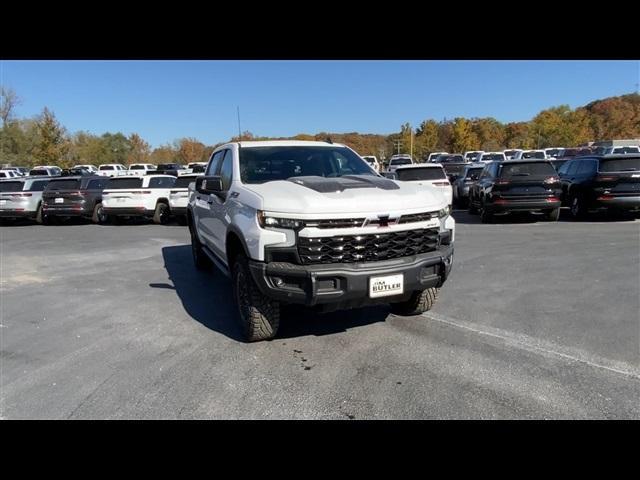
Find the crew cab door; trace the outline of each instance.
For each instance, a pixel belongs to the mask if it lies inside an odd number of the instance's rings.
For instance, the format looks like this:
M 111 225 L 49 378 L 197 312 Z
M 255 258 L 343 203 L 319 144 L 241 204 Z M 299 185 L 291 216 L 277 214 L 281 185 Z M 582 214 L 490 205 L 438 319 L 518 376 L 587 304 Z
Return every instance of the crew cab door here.
M 214 221 L 213 217 L 216 211 L 214 204 L 216 195 L 210 194 L 205 194 L 195 191 L 195 201 L 193 205 L 194 224 L 201 240 L 208 248 L 219 254 L 215 247 L 213 232 Z M 205 172 L 205 176 L 213 176 L 218 175 L 219 169 L 225 154 L 227 150 L 221 150 L 213 155 Z
M 227 197 L 233 180 L 233 152 L 229 148 L 225 153 L 224 157 L 221 162 L 217 174 L 221 177 L 222 183 L 222 191 L 217 195 L 211 195 L 212 200 L 211 207 L 211 222 L 210 226 L 212 234 L 212 238 L 214 251 L 223 258 L 226 258 L 225 249 L 227 227 L 229 223 L 226 206 Z

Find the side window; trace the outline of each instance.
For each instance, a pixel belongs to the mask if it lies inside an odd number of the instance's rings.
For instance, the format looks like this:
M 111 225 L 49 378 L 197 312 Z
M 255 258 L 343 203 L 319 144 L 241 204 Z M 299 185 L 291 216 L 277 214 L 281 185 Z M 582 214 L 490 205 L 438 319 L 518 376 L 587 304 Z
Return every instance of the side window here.
M 561 165 L 562 166 L 558 169 L 558 173 L 562 175 L 566 175 L 567 174 L 570 167 L 573 162 L 569 161 Z
M 580 161 L 572 161 L 571 164 L 568 169 L 567 173 L 570 175 L 575 175 L 577 172 L 579 168 Z
M 577 172 L 577 174 L 582 175 L 587 175 L 594 174 L 596 171 L 596 162 L 592 160 L 584 160 L 580 162 L 579 168 Z
M 489 177 L 489 166 L 486 166 L 482 171 L 479 177 L 479 179 L 484 179 Z
M 218 170 L 218 166 L 224 154 L 225 150 L 224 150 L 217 152 L 213 155 L 211 160 L 210 161 L 205 174 L 207 176 L 211 176 L 215 175 Z
M 98 179 L 94 180 L 91 180 L 88 184 L 87 189 L 89 190 L 100 189 L 104 189 L 106 185 L 107 181 L 107 179 Z
M 498 174 L 498 167 L 499 167 L 498 163 L 494 163 L 490 165 L 488 169 L 490 179 L 491 178 L 496 178 Z
M 233 163 L 232 161 L 233 155 L 231 150 L 225 150 L 226 153 L 222 162 L 219 175 L 221 176 L 222 182 L 223 191 L 228 191 L 231 185 L 232 179 L 232 175 Z
M 172 188 L 175 182 L 175 177 L 156 177 L 149 180 L 149 188 Z

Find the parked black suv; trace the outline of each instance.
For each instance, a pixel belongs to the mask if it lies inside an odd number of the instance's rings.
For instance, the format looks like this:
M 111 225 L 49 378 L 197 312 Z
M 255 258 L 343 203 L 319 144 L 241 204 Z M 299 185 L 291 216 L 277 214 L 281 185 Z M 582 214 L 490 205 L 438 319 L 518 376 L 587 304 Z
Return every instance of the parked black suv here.
M 91 218 L 94 223 L 105 223 L 107 218 L 102 209 L 102 193 L 110 178 L 101 176 L 84 176 L 63 177 L 51 179 L 43 193 L 43 223 L 48 223 L 60 217 L 82 217 Z
M 488 163 L 476 183 L 471 186 L 469 194 L 469 213 L 475 214 L 480 212 L 482 223 L 491 223 L 494 214 L 516 211 L 543 212 L 548 220 L 557 222 L 560 212 L 560 181 L 554 168 L 550 162 L 545 160 L 515 160 L 509 161 Z
M 621 155 L 592 156 L 582 157 L 571 160 L 562 165 L 558 172 L 560 177 L 562 191 L 561 198 L 563 205 L 570 207 L 572 216 L 577 219 L 584 218 L 589 210 L 612 211 L 640 211 L 640 155 L 633 155 L 625 154 Z
M 473 163 L 466 166 L 461 176 L 457 178 L 452 185 L 453 193 L 453 203 L 462 208 L 467 207 L 468 203 L 470 187 L 477 181 L 485 165 Z

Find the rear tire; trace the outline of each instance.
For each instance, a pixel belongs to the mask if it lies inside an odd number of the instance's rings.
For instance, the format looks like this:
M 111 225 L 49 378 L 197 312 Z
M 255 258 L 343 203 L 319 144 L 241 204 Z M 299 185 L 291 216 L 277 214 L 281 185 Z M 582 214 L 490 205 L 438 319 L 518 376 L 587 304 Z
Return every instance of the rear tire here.
M 392 312 L 397 315 L 410 316 L 419 315 L 431 309 L 437 300 L 439 292 L 439 288 L 432 287 L 422 291 L 413 292 L 411 296 L 408 300 L 391 304 Z
M 36 222 L 41 225 L 45 223 L 45 217 L 43 214 L 42 210 L 42 206 L 41 203 L 38 207 L 35 219 Z
M 255 283 L 249 270 L 248 263 L 243 254 L 236 255 L 232 268 L 232 276 L 234 297 L 238 310 L 238 315 L 245 340 L 251 342 L 271 339 L 275 337 L 279 326 L 280 318 L 280 307 L 279 303 L 262 294 Z
M 158 203 L 156 206 L 153 218 L 153 222 L 157 224 L 161 224 L 163 225 L 167 223 L 169 219 L 170 214 L 168 205 L 164 203 Z
M 545 215 L 546 220 L 553 222 L 555 222 L 559 220 L 560 214 L 560 208 L 556 208 L 546 212 Z
M 468 204 L 468 213 L 471 214 L 475 215 L 478 214 L 478 210 L 477 207 L 474 206 L 470 198 L 469 197 Z
M 575 194 L 570 197 L 570 209 L 571 215 L 574 220 L 583 220 L 586 216 L 586 212 L 583 199 L 579 194 Z
M 481 222 L 486 224 L 488 223 L 492 223 L 493 221 L 493 214 L 487 210 L 487 209 L 483 202 L 480 212 L 480 216 Z
M 93 213 L 92 216 L 92 222 L 95 224 L 102 224 L 106 223 L 107 219 L 107 215 L 105 214 L 101 203 L 97 203 L 94 207 Z

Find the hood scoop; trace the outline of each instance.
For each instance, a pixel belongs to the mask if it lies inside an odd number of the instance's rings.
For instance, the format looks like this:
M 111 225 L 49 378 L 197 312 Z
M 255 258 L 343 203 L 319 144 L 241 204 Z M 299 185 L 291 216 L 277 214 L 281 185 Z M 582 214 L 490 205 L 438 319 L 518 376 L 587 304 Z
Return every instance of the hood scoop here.
M 340 177 L 304 176 L 289 177 L 287 181 L 306 187 L 320 193 L 330 193 L 341 192 L 348 189 L 365 188 L 379 188 L 385 190 L 396 190 L 400 187 L 391 180 L 382 177 L 378 177 L 370 175 L 347 175 Z

